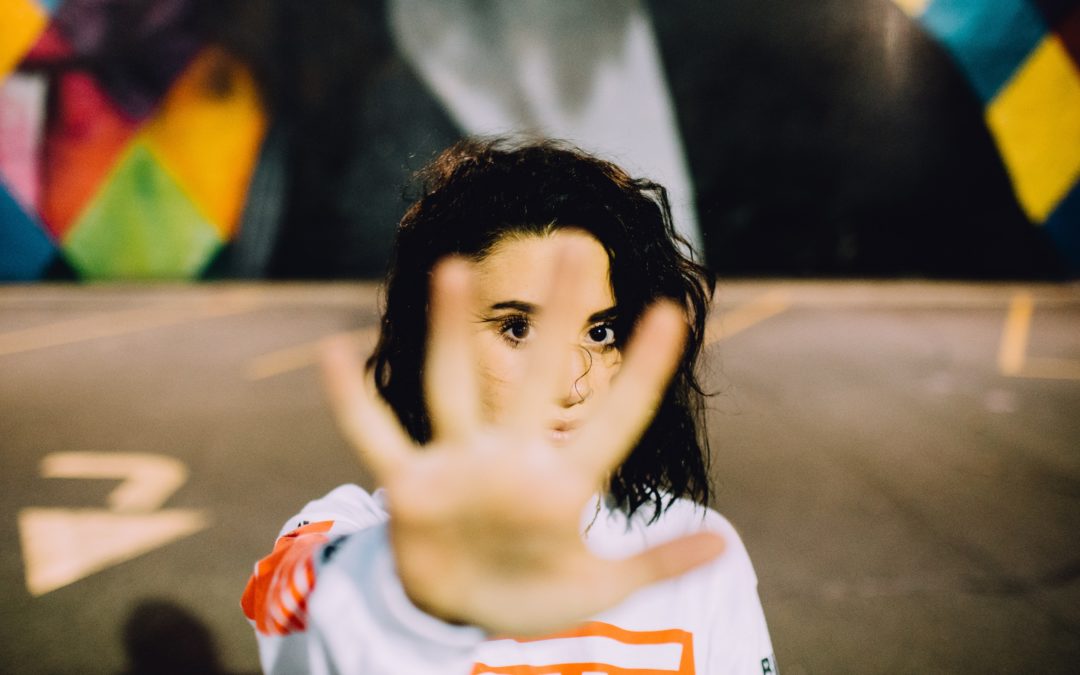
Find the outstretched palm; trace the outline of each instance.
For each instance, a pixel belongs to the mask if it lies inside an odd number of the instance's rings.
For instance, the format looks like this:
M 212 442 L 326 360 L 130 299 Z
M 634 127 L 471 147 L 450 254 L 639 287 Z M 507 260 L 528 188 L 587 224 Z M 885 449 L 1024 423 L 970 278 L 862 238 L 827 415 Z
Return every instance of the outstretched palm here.
M 641 586 L 679 574 L 718 555 L 724 544 L 717 534 L 703 533 L 683 538 L 621 561 L 598 558 L 587 549 L 580 534 L 581 513 L 612 469 L 619 465 L 649 422 L 678 357 L 685 333 L 685 320 L 674 304 L 661 302 L 646 312 L 627 348 L 619 376 L 595 415 L 563 445 L 555 446 L 539 411 L 557 388 L 556 374 L 568 351 L 559 342 L 570 327 L 575 286 L 574 251 L 567 250 L 545 306 L 549 308 L 530 351 L 526 387 L 518 387 L 508 420 L 495 426 L 481 421 L 468 320 L 470 273 L 467 263 L 454 260 L 439 265 L 434 276 L 425 387 L 434 440 L 421 449 L 409 438 L 385 403 L 374 392 L 349 346 L 339 341 L 325 345 L 324 370 L 331 402 L 345 434 L 388 493 L 392 546 L 405 590 L 418 606 L 440 618 L 476 625 L 497 633 L 527 635 L 562 629 L 615 604 Z

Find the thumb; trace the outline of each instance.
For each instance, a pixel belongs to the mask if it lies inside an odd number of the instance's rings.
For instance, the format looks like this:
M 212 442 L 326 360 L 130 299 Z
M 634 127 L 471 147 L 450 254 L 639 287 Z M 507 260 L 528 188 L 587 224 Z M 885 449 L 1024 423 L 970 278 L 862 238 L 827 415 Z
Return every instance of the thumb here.
M 680 575 L 717 558 L 726 549 L 726 542 L 721 534 L 713 532 L 699 532 L 651 548 L 625 561 L 633 578 L 638 586 L 643 586 Z

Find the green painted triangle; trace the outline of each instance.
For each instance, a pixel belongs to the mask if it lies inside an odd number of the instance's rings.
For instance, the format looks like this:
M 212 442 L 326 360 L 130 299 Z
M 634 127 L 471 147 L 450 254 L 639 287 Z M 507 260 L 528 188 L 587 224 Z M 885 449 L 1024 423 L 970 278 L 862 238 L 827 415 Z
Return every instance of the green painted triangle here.
M 64 238 L 63 250 L 84 279 L 187 279 L 197 277 L 222 243 L 216 230 L 203 216 L 181 188 L 156 160 L 148 147 L 142 141 L 135 141 L 126 151 L 95 198 Z

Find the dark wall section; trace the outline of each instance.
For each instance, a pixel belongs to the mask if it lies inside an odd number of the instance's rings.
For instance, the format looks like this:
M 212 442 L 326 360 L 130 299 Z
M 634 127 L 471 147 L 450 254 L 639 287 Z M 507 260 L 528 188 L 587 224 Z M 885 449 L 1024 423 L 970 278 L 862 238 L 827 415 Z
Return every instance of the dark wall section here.
M 710 263 L 722 275 L 925 275 L 937 277 L 1058 277 L 1065 268 L 1042 232 L 1029 224 L 1017 205 L 996 149 L 984 123 L 982 108 L 968 84 L 939 45 L 888 0 L 824 0 L 808 3 L 779 0 L 728 0 L 722 4 L 679 0 L 662 0 L 650 4 L 698 196 L 697 203 Z
M 326 277 L 381 276 L 387 265 L 394 227 L 406 207 L 402 191 L 412 173 L 459 136 L 440 107 L 401 60 L 391 44 L 382 2 L 338 3 L 336 9 L 324 15 L 293 8 L 296 20 L 307 23 L 301 33 L 290 31 L 292 51 L 303 65 L 302 83 L 318 82 L 318 92 L 300 92 L 317 99 L 291 109 L 284 119 L 289 126 L 291 162 L 296 177 L 289 189 L 285 223 L 269 273 L 278 277 Z
M 267 276 L 275 278 L 337 278 L 380 277 L 387 268 L 395 226 L 407 204 L 404 193 L 412 173 L 461 136 L 433 96 L 399 57 L 389 34 L 384 1 L 321 0 L 315 4 L 264 0 L 202 0 L 209 32 L 251 63 L 263 88 L 275 124 L 270 137 L 281 142 L 280 153 L 264 155 L 265 162 L 276 163 L 280 180 L 260 182 L 258 172 L 251 188 L 249 208 L 265 214 L 243 225 L 259 227 L 262 236 L 245 241 L 243 235 L 216 266 L 217 276 Z M 259 208 L 280 201 L 279 210 Z M 273 238 L 273 246 L 265 247 L 267 237 Z
M 942 47 L 888 0 L 726 0 L 722 3 L 687 0 L 648 1 L 691 170 L 709 264 L 721 275 L 919 276 L 985 278 L 1058 278 L 1067 273 L 1042 229 L 1029 224 L 1018 206 L 975 95 Z M 407 204 L 401 195 L 411 173 L 461 134 L 440 104 L 398 54 L 388 31 L 385 3 L 326 0 L 317 4 L 233 0 L 201 4 L 211 33 L 250 61 L 267 91 L 280 144 L 278 181 L 252 182 L 253 204 L 281 202 L 279 210 L 266 208 L 262 232 L 274 232 L 273 245 L 263 257 L 246 255 L 247 266 L 231 265 L 227 255 L 214 269 L 287 278 L 379 277 L 385 270 L 395 224 Z

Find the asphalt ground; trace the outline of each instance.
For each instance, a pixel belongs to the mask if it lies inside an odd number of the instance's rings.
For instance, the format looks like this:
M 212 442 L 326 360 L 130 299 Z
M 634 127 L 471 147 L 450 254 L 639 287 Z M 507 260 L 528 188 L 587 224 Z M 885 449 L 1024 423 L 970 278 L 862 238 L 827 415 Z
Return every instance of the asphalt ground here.
M 766 282 L 722 284 L 706 367 L 713 396 L 709 425 L 718 508 L 739 528 L 754 561 L 780 668 L 783 673 L 1068 673 L 1080 662 L 1080 285 Z M 370 339 L 377 293 L 374 285 L 0 286 L 0 673 L 114 673 L 181 663 L 188 672 L 252 672 L 258 669 L 255 642 L 237 603 L 253 562 L 270 550 L 280 524 L 304 502 L 345 481 L 371 483 L 331 422 L 312 363 L 314 342 L 331 333 L 358 331 L 358 341 Z

